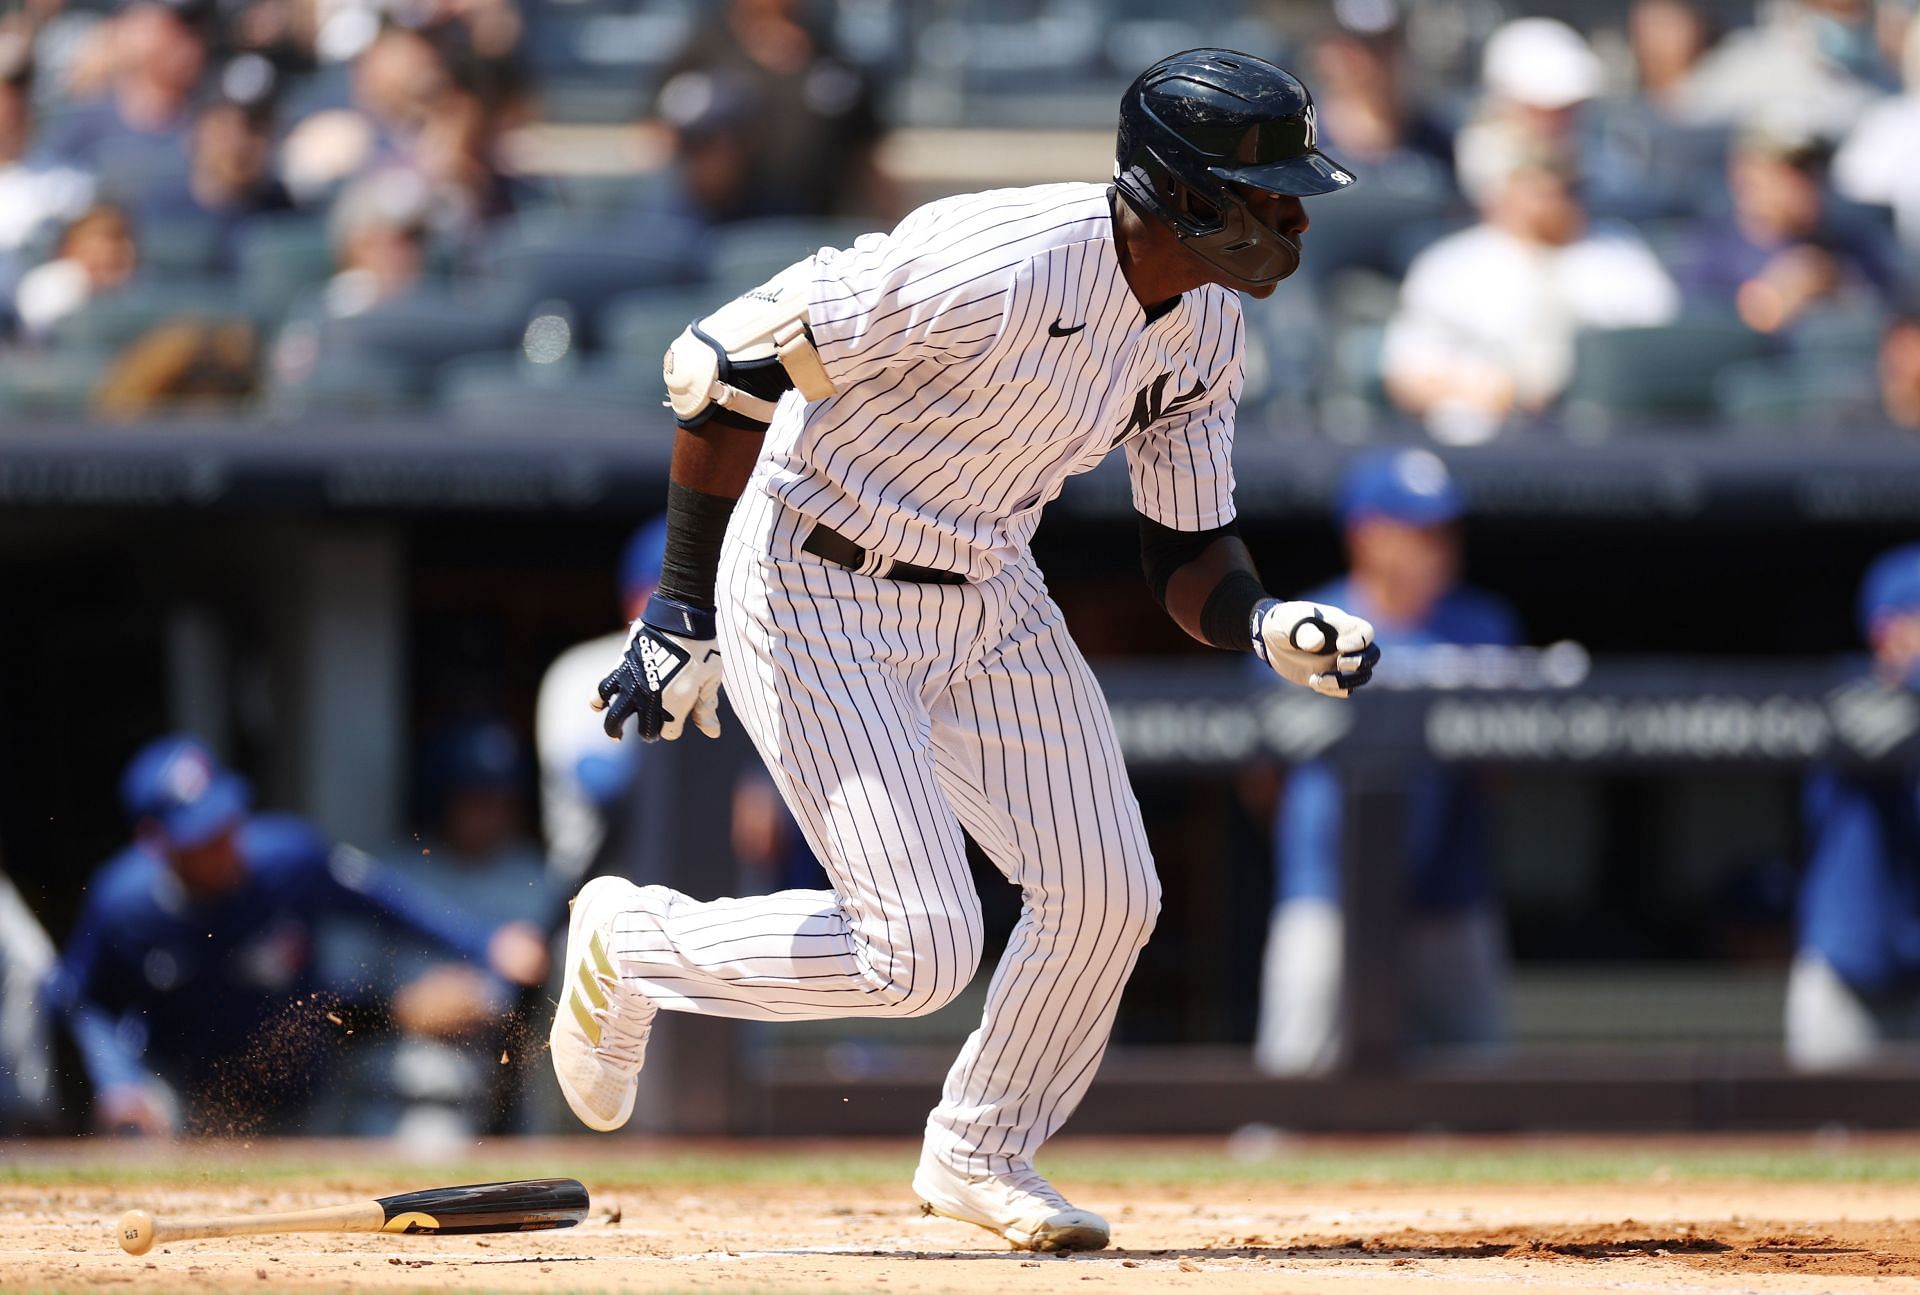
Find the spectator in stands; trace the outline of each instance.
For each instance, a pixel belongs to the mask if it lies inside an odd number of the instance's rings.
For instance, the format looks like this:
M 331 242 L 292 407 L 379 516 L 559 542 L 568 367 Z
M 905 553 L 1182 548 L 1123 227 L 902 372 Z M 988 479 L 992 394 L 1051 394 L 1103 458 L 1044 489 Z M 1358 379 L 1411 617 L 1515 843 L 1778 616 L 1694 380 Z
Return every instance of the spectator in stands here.
M 1849 131 L 1833 162 L 1832 179 L 1837 192 L 1857 202 L 1892 208 L 1901 240 L 1910 253 L 1920 257 L 1920 168 L 1913 159 L 1920 150 L 1920 16 L 1909 21 L 1901 59 L 1905 92 L 1870 106 Z
M 1911 431 L 1920 431 L 1920 302 L 1891 320 L 1882 338 L 1878 359 L 1879 388 L 1885 416 L 1897 427 Z
M 1839 139 L 1889 84 L 1874 34 L 1873 0 L 1773 0 L 1757 7 L 1755 24 L 1730 32 L 1693 68 L 1677 105 L 1686 120 L 1737 127 L 1788 104 L 1813 136 L 1829 142 Z
M 1316 99 L 1323 145 L 1365 174 L 1367 184 L 1399 192 L 1446 193 L 1452 189 L 1453 145 L 1450 132 L 1405 87 L 1402 43 L 1397 11 L 1382 5 L 1365 31 L 1344 25 L 1321 36 L 1314 49 Z
M 513 213 L 520 201 L 520 186 L 500 169 L 499 113 L 479 95 L 451 84 L 441 95 L 413 150 L 413 163 L 432 193 L 432 218 L 437 233 L 452 247 L 477 243 L 494 222 Z
M 1459 442 L 1492 436 L 1512 413 L 1542 411 L 1563 391 L 1572 374 L 1574 340 L 1577 330 L 1659 324 L 1675 316 L 1680 298 L 1671 280 L 1639 237 L 1625 226 L 1589 226 L 1561 160 L 1538 155 L 1513 160 L 1505 177 L 1490 186 L 1482 224 L 1440 240 L 1415 259 L 1402 286 L 1400 303 L 1383 339 L 1382 372 L 1389 395 L 1403 408 L 1423 418 L 1434 435 Z
M 356 1101 L 348 1132 L 442 1138 L 480 1133 L 493 1121 L 490 1098 L 500 1074 L 499 1054 L 521 1050 L 504 1037 L 503 1027 L 515 1003 L 508 988 L 470 963 L 448 961 L 437 943 L 400 943 L 358 917 L 328 925 L 322 947 L 337 976 L 369 981 L 383 996 L 390 990 L 400 1036 L 375 1049 L 362 1068 L 365 1100 Z M 434 827 L 423 847 L 394 854 L 387 866 L 414 889 L 492 926 L 526 922 L 546 930 L 562 917 L 565 897 L 548 874 L 544 855 L 525 835 L 526 764 L 519 736 L 497 719 L 456 723 L 428 742 L 424 786 Z
M 1513 20 L 1495 31 L 1484 47 L 1482 59 L 1483 101 L 1475 117 L 1459 132 L 1455 152 L 1461 188 L 1478 207 L 1489 205 L 1521 159 L 1555 155 L 1577 168 L 1581 161 L 1578 146 L 1582 107 L 1598 95 L 1602 87 L 1602 67 L 1583 36 L 1562 21 L 1539 17 Z
M 1338 509 L 1351 565 L 1346 576 L 1304 596 L 1362 608 L 1390 652 L 1411 653 L 1436 645 L 1518 645 L 1519 621 L 1504 600 L 1461 582 L 1463 495 L 1438 457 L 1422 449 L 1366 454 L 1352 462 L 1339 488 Z M 1418 1045 L 1498 1043 L 1505 1035 L 1506 953 L 1491 877 L 1484 804 L 1469 774 L 1437 768 L 1420 775 L 1412 790 L 1405 863 L 1406 927 L 1402 948 L 1375 952 L 1402 960 L 1407 990 L 1407 1038 Z M 1341 786 L 1333 766 L 1316 759 L 1291 771 L 1275 824 L 1276 900 L 1266 952 L 1255 1058 L 1271 1074 L 1318 1074 L 1339 1065 L 1344 1045 L 1342 1004 L 1344 948 L 1340 874 Z
M 656 101 L 657 120 L 672 132 L 678 186 L 670 213 L 704 224 L 718 224 L 762 214 L 763 206 L 754 171 L 754 132 L 761 115 L 753 84 L 735 72 L 688 70 L 673 75 L 662 87 Z
M 397 167 L 379 171 L 356 180 L 341 193 L 330 214 L 330 237 L 338 271 L 324 289 L 325 312 L 336 317 L 356 314 L 408 295 L 419 285 L 425 273 L 432 197 L 425 181 L 414 171 Z
M 51 999 L 68 1017 L 92 1081 L 96 1122 L 108 1129 L 161 1133 L 177 1126 L 182 1104 L 196 1127 L 296 1125 L 312 1082 L 340 1028 L 314 967 L 315 924 L 330 913 L 363 913 L 394 923 L 521 984 L 538 984 L 546 972 L 545 935 L 521 922 L 494 926 L 476 921 L 445 900 L 424 895 L 352 848 L 328 844 L 309 824 L 287 815 L 249 815 L 246 781 L 220 767 L 203 744 L 184 735 L 148 743 L 130 762 L 120 788 L 136 839 L 91 879 L 75 931 L 48 986 Z
M 94 173 L 109 195 L 122 202 L 137 202 L 149 188 L 177 183 L 187 170 L 194 101 L 207 63 L 206 25 L 212 14 L 203 0 L 130 0 L 108 28 L 110 79 L 105 95 L 64 112 L 50 127 L 44 144 L 51 159 Z
M 221 75 L 219 91 L 207 99 L 196 112 L 191 139 L 189 171 L 178 186 L 156 187 L 145 194 L 134 213 L 144 227 L 163 221 L 199 220 L 218 230 L 223 269 L 232 270 L 241 233 L 254 217 L 291 210 L 292 196 L 273 170 L 272 70 L 256 56 L 244 56 Z
M 1803 1070 L 1829 1070 L 1870 1062 L 1885 1042 L 1920 1039 L 1920 802 L 1911 773 L 1854 771 L 1825 767 L 1810 771 L 1804 790 L 1803 825 L 1809 853 L 1800 893 L 1797 952 L 1787 983 L 1784 1040 L 1790 1062 Z M 1860 625 L 1872 653 L 1872 673 L 1880 686 L 1908 694 L 1920 689 L 1920 545 L 1908 545 L 1883 554 L 1867 571 L 1859 596 Z
M 67 226 L 58 242 L 54 257 L 24 274 L 15 293 L 14 308 L 21 332 L 32 341 L 44 341 L 55 324 L 91 300 L 125 288 L 139 268 L 139 256 L 131 225 L 123 210 L 108 204 L 96 204 Z
M 131 421 L 161 414 L 229 412 L 257 395 L 261 376 L 261 342 L 253 325 L 244 318 L 213 319 L 193 317 L 168 320 L 146 331 L 129 344 L 106 365 L 91 402 L 92 413 L 106 421 Z
M 1634 63 L 1637 92 L 1641 99 L 1661 117 L 1678 120 L 1689 94 L 1695 69 L 1716 41 L 1716 32 L 1708 15 L 1692 0 L 1635 0 L 1629 12 L 1627 32 Z
M 355 176 L 410 163 L 417 143 L 451 81 L 444 56 L 421 31 L 392 23 L 382 25 L 353 61 L 350 105 L 313 112 L 290 128 L 281 146 L 281 176 L 300 204 L 320 204 Z
M 1883 230 L 1860 213 L 1835 207 L 1823 191 L 1824 151 L 1818 141 L 1784 120 L 1778 125 L 1755 124 L 1741 131 L 1726 172 L 1733 207 L 1726 217 L 1701 224 L 1678 272 L 1688 303 L 1735 310 L 1752 329 L 1771 333 L 1787 329 L 1814 307 L 1863 301 L 1871 305 L 1893 291 L 1896 278 L 1893 255 Z
M 95 186 L 88 173 L 36 157 L 32 152 L 35 126 L 33 68 L 30 39 L 18 28 L 0 28 L 0 293 L 10 302 L 35 240 L 50 227 L 74 219 L 91 204 Z
M 0 871 L 0 1133 L 45 1125 L 49 1122 L 52 1093 L 52 1051 L 47 1012 L 42 1011 L 41 988 L 56 959 L 54 946 L 4 871 Z
M 754 214 L 766 216 L 888 213 L 896 206 L 874 161 L 880 126 L 869 78 L 834 52 L 824 32 L 805 20 L 801 0 L 728 0 L 718 21 L 702 27 L 666 71 L 665 84 L 682 72 L 697 71 L 740 78 L 758 107 L 749 163 L 749 189 L 756 199 Z

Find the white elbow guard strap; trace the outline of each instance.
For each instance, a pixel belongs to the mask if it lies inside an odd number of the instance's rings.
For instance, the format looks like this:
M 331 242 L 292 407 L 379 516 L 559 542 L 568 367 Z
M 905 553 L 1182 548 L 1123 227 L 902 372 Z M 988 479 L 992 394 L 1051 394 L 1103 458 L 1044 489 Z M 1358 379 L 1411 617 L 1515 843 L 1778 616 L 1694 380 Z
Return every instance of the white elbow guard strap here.
M 682 427 L 702 423 L 717 406 L 756 423 L 770 423 L 780 393 L 797 388 L 808 401 L 823 399 L 835 393 L 807 329 L 808 270 L 805 261 L 786 270 L 766 284 L 743 295 L 685 329 L 670 346 L 662 364 L 671 407 Z

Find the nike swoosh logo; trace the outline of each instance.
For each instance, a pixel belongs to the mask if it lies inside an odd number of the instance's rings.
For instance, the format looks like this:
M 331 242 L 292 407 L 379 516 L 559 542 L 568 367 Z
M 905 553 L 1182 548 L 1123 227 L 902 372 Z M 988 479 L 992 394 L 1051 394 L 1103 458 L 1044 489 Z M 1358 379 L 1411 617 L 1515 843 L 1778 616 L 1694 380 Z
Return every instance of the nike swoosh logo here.
M 1061 320 L 1057 319 L 1049 325 L 1048 332 L 1050 337 L 1066 337 L 1083 330 L 1086 326 L 1086 322 L 1070 327 L 1063 327 Z

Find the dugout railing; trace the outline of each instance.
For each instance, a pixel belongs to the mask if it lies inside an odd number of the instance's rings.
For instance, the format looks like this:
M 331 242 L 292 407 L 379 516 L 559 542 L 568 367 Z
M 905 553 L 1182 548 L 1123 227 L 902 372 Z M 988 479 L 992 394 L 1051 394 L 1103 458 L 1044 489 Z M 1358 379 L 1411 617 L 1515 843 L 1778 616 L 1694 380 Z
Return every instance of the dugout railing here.
M 1235 663 L 1170 672 L 1161 663 L 1111 664 L 1100 671 L 1135 778 L 1223 778 L 1252 762 L 1327 758 L 1342 771 L 1348 1046 L 1344 1067 L 1322 1078 L 1274 1079 L 1255 1073 L 1245 1047 L 1115 1047 L 1073 1127 L 1079 1132 L 1222 1132 L 1251 1123 L 1308 1129 L 1753 1128 L 1909 1126 L 1920 1070 L 1901 1060 L 1841 1074 L 1795 1075 L 1780 1058 L 1708 1048 L 1617 1061 L 1507 1053 L 1500 1057 L 1410 1064 L 1400 1035 L 1398 941 L 1408 788 L 1415 773 L 1433 764 L 1567 769 L 1596 774 L 1674 775 L 1735 768 L 1798 771 L 1817 761 L 1896 768 L 1920 767 L 1920 698 L 1876 686 L 1843 664 L 1587 660 L 1579 648 L 1563 645 L 1542 651 L 1431 651 L 1369 694 L 1345 704 L 1262 682 Z M 659 1037 L 668 1059 L 649 1068 L 647 1117 L 654 1127 L 681 1131 L 911 1133 L 936 1094 L 950 1046 L 888 1048 L 855 1065 L 789 1048 L 762 1054 L 751 1045 L 754 1028 L 676 1019 Z M 751 752 L 740 742 L 677 748 L 646 793 L 653 833 L 646 857 L 667 861 L 670 881 L 704 895 L 724 891 L 705 824 L 724 811 L 720 798 Z

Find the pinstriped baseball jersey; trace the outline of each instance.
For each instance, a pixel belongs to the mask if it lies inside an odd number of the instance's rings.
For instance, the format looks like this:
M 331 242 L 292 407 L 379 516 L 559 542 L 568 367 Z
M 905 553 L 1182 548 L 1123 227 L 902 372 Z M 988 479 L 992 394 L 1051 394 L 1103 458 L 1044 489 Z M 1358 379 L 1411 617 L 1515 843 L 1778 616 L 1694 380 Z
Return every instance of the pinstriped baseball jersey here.
M 775 497 L 879 555 L 983 579 L 1026 548 L 1046 504 L 1072 475 L 1094 468 L 1115 446 L 1126 446 L 1136 508 L 1162 525 L 1188 531 L 1221 526 L 1234 517 L 1230 457 L 1235 403 L 1240 392 L 1243 325 L 1237 293 L 1212 284 L 1184 294 L 1167 313 L 1149 320 L 1122 276 L 1106 185 L 1066 183 L 965 195 L 938 201 L 911 213 L 892 233 L 864 235 L 847 250 L 823 249 L 813 258 L 809 316 L 814 341 L 839 394 L 811 405 L 789 396 L 769 432 L 767 487 Z

